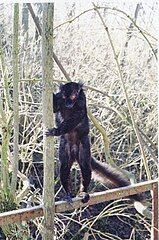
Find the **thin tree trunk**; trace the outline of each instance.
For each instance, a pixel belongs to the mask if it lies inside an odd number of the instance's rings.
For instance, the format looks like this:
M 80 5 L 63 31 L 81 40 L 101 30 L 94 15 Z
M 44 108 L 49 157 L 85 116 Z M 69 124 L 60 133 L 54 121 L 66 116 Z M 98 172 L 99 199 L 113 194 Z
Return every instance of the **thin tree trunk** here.
M 19 78 L 18 58 L 19 50 L 18 42 L 19 28 L 19 5 L 20 4 L 16 3 L 14 5 L 14 16 L 13 35 L 13 119 L 14 129 L 13 148 L 13 169 L 11 187 L 11 191 L 13 196 L 15 196 L 16 191 L 17 179 L 18 165 L 19 155 L 18 157 L 19 147 L 18 145 L 19 141 L 19 108 L 18 104 L 19 96 L 18 86 Z
M 53 47 L 53 27 L 54 3 L 44 3 L 43 6 L 43 18 L 42 41 L 42 64 L 43 86 L 43 119 L 44 129 L 53 127 L 54 123 L 53 120 L 53 113 L 52 109 L 53 103 L 52 91 L 53 77 L 53 61 L 52 57 Z M 50 137 L 46 138 L 44 134 L 44 193 L 44 232 L 43 234 L 44 240 L 54 240 L 54 211 L 55 213 L 54 204 L 54 137 Z

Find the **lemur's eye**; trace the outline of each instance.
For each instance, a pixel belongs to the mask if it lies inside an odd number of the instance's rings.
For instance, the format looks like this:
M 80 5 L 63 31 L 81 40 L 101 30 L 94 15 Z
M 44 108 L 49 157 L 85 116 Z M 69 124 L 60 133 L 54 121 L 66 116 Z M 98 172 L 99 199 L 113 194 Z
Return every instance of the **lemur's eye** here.
M 65 93 L 65 91 L 62 91 L 62 98 L 65 99 L 66 98 Z

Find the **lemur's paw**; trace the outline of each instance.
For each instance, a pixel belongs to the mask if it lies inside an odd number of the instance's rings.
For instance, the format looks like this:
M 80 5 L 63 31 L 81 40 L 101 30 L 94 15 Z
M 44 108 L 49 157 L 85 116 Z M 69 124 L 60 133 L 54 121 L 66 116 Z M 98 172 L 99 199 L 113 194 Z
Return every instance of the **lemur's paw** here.
M 89 201 L 90 197 L 88 193 L 86 192 L 80 192 L 78 195 L 78 197 L 83 198 L 81 199 L 82 203 L 87 203 Z

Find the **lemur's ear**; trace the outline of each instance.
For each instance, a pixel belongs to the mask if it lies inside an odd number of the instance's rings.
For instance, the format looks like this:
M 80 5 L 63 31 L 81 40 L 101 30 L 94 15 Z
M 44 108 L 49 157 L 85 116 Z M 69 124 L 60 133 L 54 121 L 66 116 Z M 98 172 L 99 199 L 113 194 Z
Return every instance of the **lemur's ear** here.
M 63 85 L 64 84 L 60 83 L 59 90 L 62 90 Z
M 80 81 L 79 80 L 78 87 L 78 91 L 80 91 L 83 87 L 84 84 Z

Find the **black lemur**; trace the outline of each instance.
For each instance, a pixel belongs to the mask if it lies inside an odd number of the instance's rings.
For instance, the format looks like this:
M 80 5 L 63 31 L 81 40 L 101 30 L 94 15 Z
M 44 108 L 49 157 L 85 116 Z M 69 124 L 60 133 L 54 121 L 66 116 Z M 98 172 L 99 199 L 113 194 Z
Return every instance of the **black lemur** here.
M 84 92 L 82 88 L 82 83 L 70 82 L 60 86 L 60 91 L 53 95 L 53 110 L 56 115 L 56 120 L 57 128 L 48 129 L 46 132 L 46 136 L 60 136 L 59 154 L 60 166 L 60 177 L 61 183 L 66 193 L 66 200 L 71 203 L 71 191 L 70 170 L 73 163 L 77 161 L 80 167 L 81 171 L 81 177 L 80 196 L 82 196 L 82 202 L 87 202 L 89 199 L 89 194 L 87 193 L 91 177 L 92 170 L 101 178 L 104 183 L 106 179 L 113 183 L 113 185 L 121 187 L 130 185 L 129 181 L 119 172 L 115 170 L 111 167 L 104 163 L 97 161 L 91 156 L 89 134 L 89 122 L 87 114 L 86 97 Z

